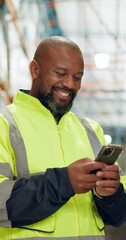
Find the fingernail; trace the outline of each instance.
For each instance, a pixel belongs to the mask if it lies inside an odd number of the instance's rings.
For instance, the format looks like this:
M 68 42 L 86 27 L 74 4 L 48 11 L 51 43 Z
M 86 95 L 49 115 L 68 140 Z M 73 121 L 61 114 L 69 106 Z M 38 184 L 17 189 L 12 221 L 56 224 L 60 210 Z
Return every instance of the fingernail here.
M 102 176 L 102 172 L 100 171 L 95 174 L 99 177 L 101 177 Z
M 96 186 L 100 186 L 100 181 L 96 181 Z

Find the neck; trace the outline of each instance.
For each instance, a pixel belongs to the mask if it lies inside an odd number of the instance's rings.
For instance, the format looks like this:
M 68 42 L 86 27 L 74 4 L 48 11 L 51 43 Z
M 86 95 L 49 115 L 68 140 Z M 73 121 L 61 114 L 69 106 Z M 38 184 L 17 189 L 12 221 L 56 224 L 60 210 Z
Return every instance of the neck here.
M 63 115 L 58 115 L 60 114 L 57 115 L 52 113 L 53 116 L 57 124 L 58 124 Z

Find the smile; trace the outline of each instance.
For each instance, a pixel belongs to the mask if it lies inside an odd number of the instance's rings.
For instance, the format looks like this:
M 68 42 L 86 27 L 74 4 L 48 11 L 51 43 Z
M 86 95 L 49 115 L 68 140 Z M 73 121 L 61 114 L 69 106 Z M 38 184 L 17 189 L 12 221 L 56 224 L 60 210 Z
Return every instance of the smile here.
M 70 100 L 71 96 L 71 92 L 69 91 L 63 90 L 58 88 L 56 89 L 55 90 L 55 96 L 57 99 L 58 100 L 59 98 L 59 101 L 65 101 L 65 102 Z
M 58 92 L 61 96 L 66 97 L 67 97 L 71 94 L 68 92 L 66 92 L 58 90 Z

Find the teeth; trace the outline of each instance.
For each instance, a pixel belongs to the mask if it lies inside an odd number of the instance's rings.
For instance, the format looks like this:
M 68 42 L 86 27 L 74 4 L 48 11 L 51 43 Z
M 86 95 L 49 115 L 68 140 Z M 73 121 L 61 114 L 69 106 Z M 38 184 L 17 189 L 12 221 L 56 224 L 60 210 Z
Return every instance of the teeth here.
M 59 92 L 61 95 L 66 97 L 69 96 L 69 93 L 59 91 Z

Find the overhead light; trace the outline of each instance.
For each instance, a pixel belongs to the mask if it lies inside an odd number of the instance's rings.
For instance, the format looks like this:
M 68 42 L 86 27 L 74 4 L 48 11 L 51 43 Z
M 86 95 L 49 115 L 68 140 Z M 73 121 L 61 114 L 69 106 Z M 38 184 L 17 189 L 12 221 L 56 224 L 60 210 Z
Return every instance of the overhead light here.
M 96 67 L 100 69 L 108 68 L 110 63 L 110 56 L 106 53 L 97 53 L 99 54 L 95 54 L 94 59 Z

